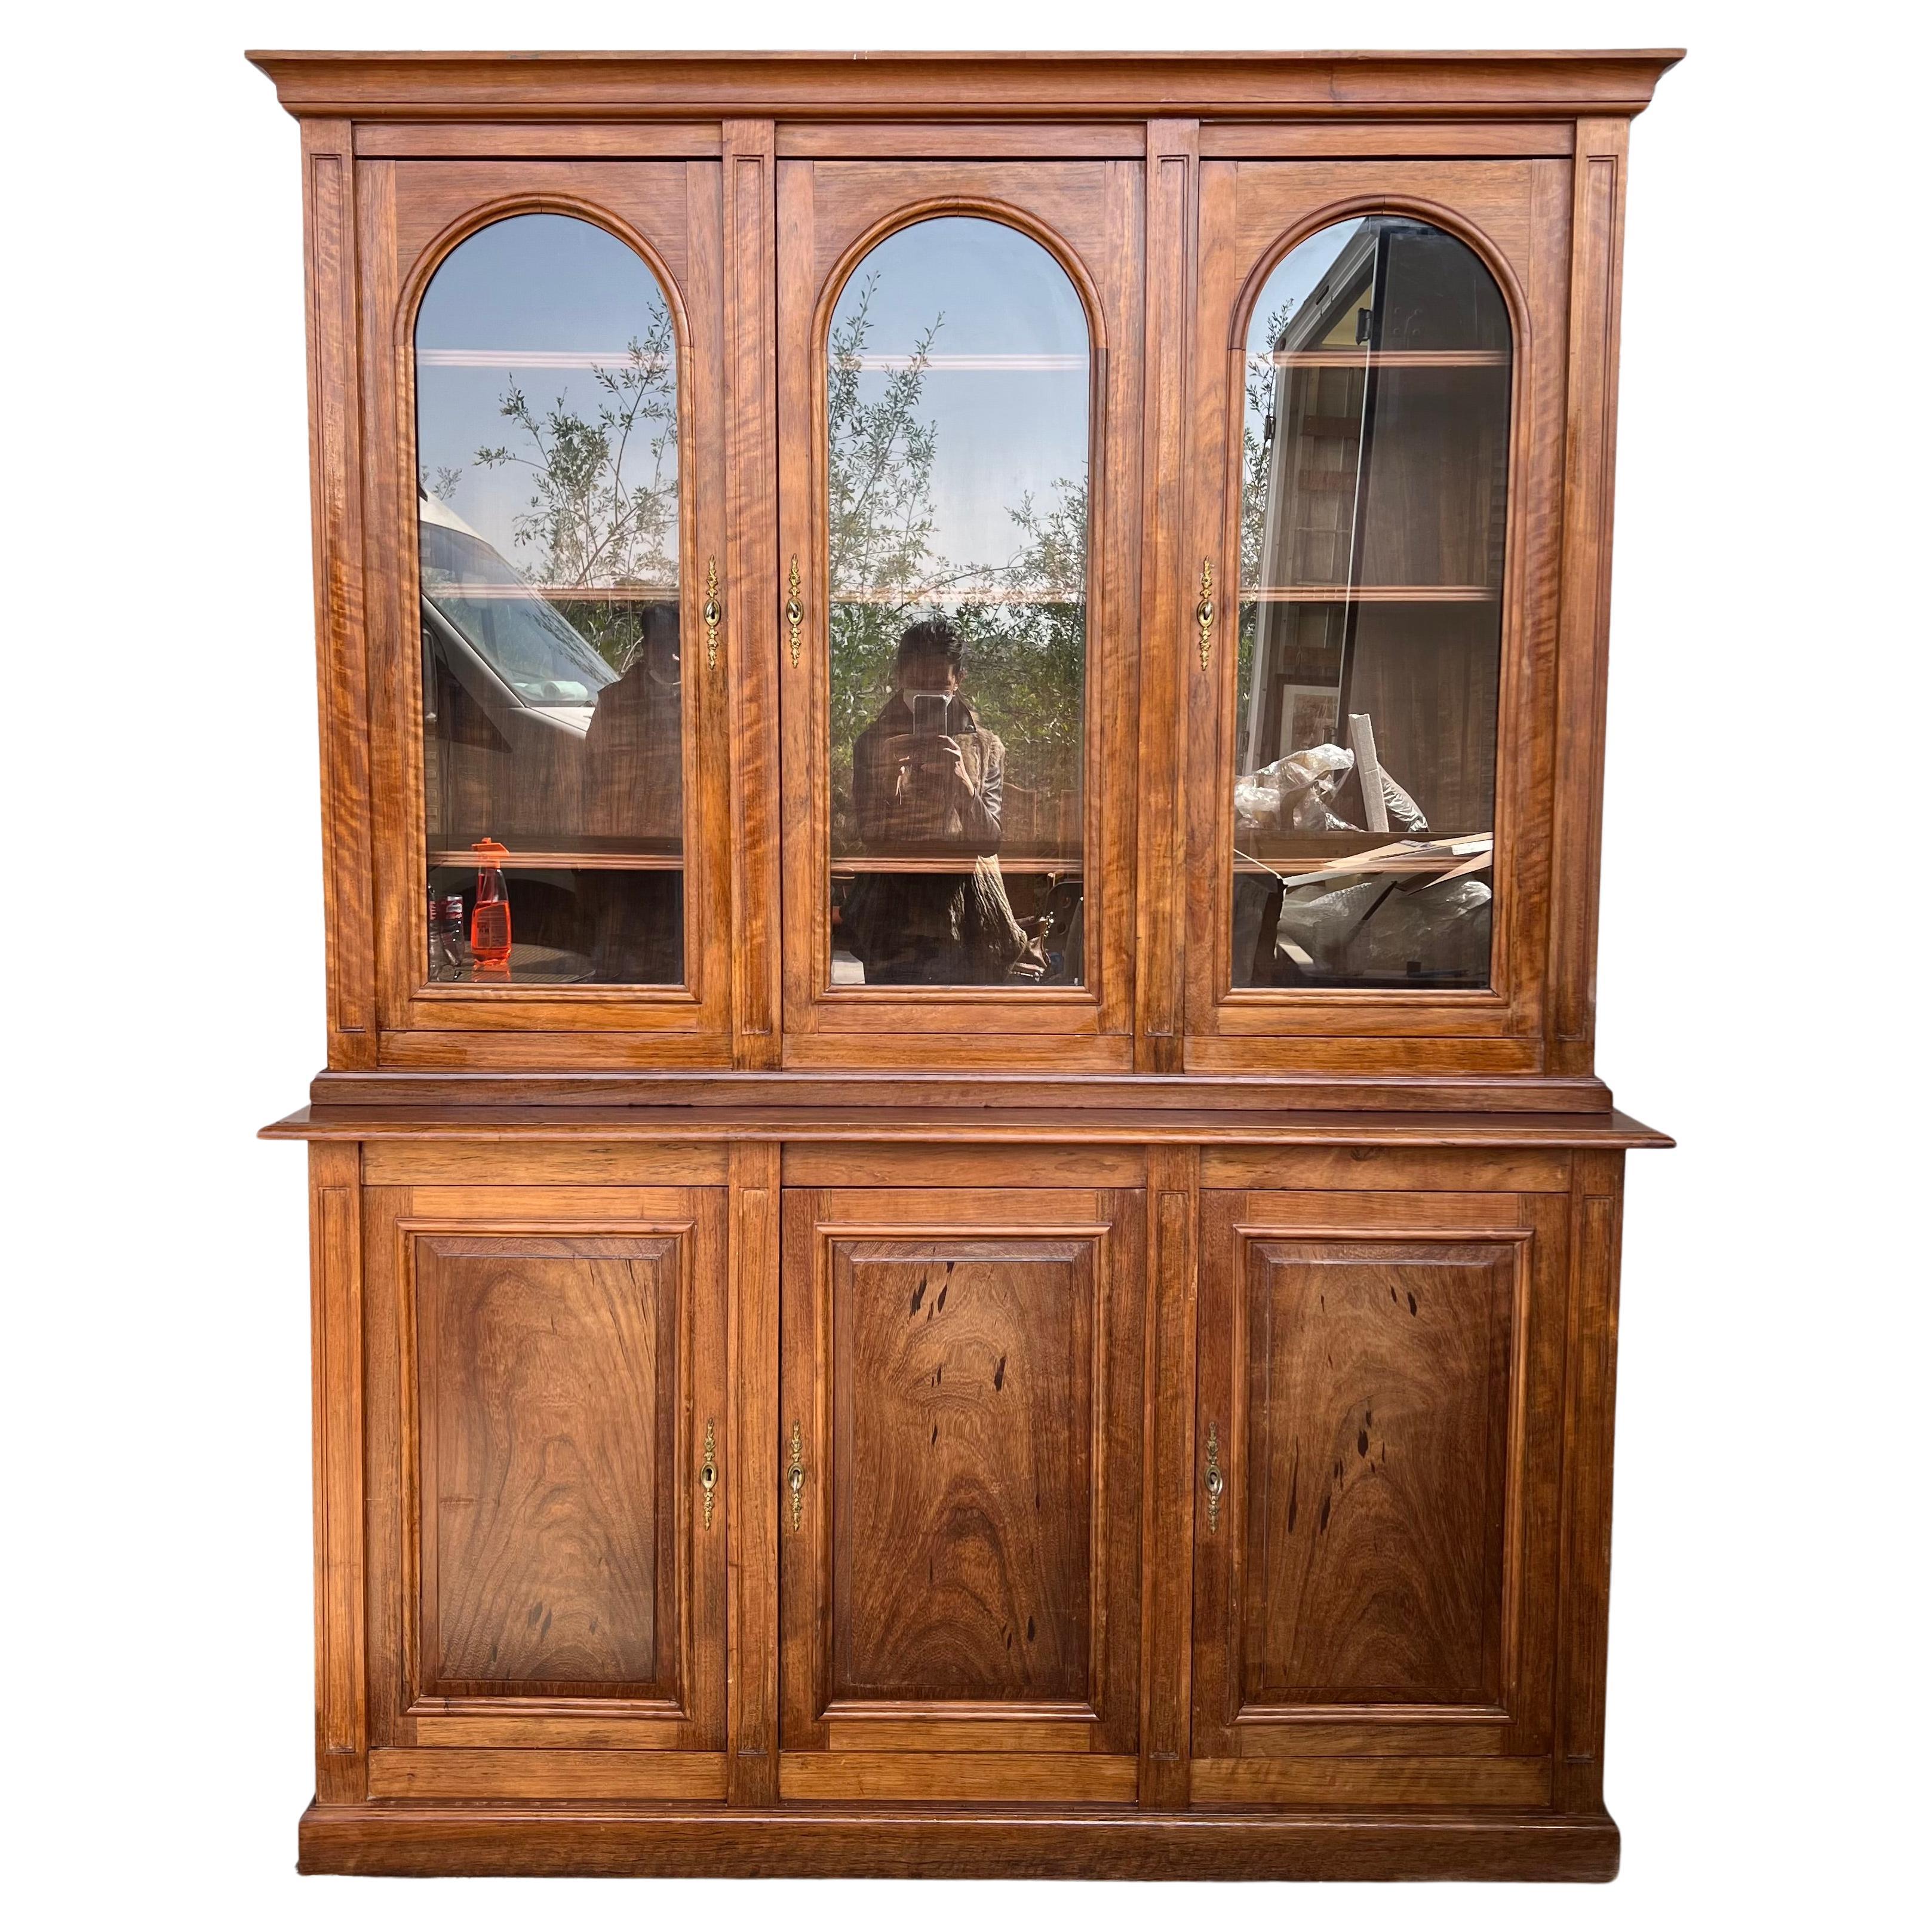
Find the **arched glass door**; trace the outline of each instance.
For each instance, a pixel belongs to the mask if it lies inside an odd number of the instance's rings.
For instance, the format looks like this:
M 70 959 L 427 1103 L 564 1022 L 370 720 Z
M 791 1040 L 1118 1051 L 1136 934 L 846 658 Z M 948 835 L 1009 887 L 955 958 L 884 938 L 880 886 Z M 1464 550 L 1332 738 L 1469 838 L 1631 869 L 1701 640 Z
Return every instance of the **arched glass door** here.
M 1370 216 L 1324 226 L 1286 255 L 1263 286 L 1248 325 L 1242 426 L 1238 662 L 1234 705 L 1231 982 L 1234 988 L 1485 988 L 1490 984 L 1494 797 L 1510 425 L 1511 342 L 1508 310 L 1492 276 L 1466 244 L 1438 227 L 1402 216 Z
M 482 228 L 449 252 L 424 292 L 414 330 L 429 981 L 530 986 L 681 984 L 684 975 L 685 650 L 680 623 L 680 353 L 672 310 L 652 268 L 622 240 L 586 220 L 545 213 L 514 215 Z
M 832 316 L 825 362 L 832 977 L 838 986 L 1030 988 L 1081 985 L 1090 363 L 1087 320 L 1073 284 L 1046 248 L 1017 229 L 980 217 L 946 217 L 901 228 L 868 251 L 848 274 Z

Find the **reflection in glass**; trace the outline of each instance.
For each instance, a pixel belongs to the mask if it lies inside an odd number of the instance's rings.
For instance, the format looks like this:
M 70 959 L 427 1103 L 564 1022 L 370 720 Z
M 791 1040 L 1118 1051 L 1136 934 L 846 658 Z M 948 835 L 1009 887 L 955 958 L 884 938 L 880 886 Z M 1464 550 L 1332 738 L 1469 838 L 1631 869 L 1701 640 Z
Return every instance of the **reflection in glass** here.
M 868 253 L 845 284 L 831 322 L 826 362 L 833 983 L 1027 987 L 1083 981 L 1083 790 L 1090 357 L 1087 316 L 1068 275 L 1043 247 L 1016 230 L 986 218 L 946 217 L 900 230 Z
M 644 261 L 611 234 L 573 217 L 524 214 L 485 226 L 450 253 L 425 292 L 415 331 L 426 831 L 430 864 L 430 978 L 527 984 L 677 984 L 683 976 L 683 766 L 679 610 L 680 501 L 676 340 L 664 293 Z M 485 838 L 501 842 L 515 942 L 508 967 L 485 969 L 436 937 L 452 896 L 473 900 L 477 878 L 471 848 Z
M 1481 987 L 1489 984 L 1492 829 L 1510 387 L 1510 326 L 1500 290 L 1478 256 L 1455 236 L 1406 218 L 1374 217 L 1322 229 L 1290 252 L 1270 275 L 1253 313 L 1247 342 L 1235 748 L 1232 984 L 1240 986 Z

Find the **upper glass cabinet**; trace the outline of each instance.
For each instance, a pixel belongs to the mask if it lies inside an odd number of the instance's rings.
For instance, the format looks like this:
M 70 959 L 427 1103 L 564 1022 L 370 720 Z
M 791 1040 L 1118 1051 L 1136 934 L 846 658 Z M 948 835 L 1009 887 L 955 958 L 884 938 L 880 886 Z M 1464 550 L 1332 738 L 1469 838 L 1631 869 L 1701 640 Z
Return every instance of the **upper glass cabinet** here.
M 1415 219 L 1382 215 L 1336 223 L 1307 237 L 1274 268 L 1255 304 L 1247 333 L 1240 472 L 1239 636 L 1234 728 L 1231 981 L 1234 988 L 1484 988 L 1490 984 L 1492 875 L 1512 373 L 1510 317 L 1490 271 L 1457 237 Z
M 1083 842 L 1088 620 L 1090 331 L 1078 292 L 1048 250 L 1018 229 L 986 218 L 944 216 L 900 228 L 862 256 L 840 290 L 826 343 L 823 418 L 829 608 L 830 980 L 833 986 L 1066 988 L 1084 984 Z
M 414 346 L 429 980 L 551 987 L 592 983 L 676 986 L 685 980 L 686 722 L 680 625 L 680 354 L 673 314 L 652 268 L 613 233 L 572 216 L 531 213 L 495 221 L 461 242 L 439 266 L 420 304 Z

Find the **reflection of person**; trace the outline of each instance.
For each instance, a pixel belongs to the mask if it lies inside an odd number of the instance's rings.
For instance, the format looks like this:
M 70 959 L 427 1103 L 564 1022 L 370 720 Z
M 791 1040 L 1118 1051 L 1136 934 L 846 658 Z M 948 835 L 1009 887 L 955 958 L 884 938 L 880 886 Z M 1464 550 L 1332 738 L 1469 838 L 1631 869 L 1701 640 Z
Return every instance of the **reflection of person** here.
M 678 608 L 674 603 L 649 605 L 641 618 L 638 650 L 621 678 L 599 692 L 585 741 L 585 831 L 593 834 L 677 843 L 682 834 L 682 712 Z
M 668 868 L 580 870 L 576 878 L 579 947 L 590 954 L 598 980 L 675 984 L 682 979 L 682 723 L 679 614 L 675 602 L 649 605 L 641 616 L 637 652 L 620 678 L 601 690 L 584 741 L 584 830 L 595 838 L 622 840 L 623 849 L 673 861 Z
M 927 862 L 919 871 L 862 873 L 846 900 L 842 921 L 870 983 L 975 984 L 1003 981 L 1028 944 L 1014 919 L 997 866 L 1004 777 L 1004 747 L 998 736 L 982 727 L 959 686 L 962 641 L 950 621 L 936 617 L 914 624 L 901 636 L 895 658 L 895 693 L 854 746 L 853 795 L 858 833 L 868 856 Z

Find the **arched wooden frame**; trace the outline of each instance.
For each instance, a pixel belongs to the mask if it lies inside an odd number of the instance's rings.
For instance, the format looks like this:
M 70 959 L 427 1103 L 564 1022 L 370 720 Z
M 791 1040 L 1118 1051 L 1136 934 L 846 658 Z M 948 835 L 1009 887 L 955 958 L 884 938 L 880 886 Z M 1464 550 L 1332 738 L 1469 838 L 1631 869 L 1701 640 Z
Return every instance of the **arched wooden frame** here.
M 680 638 L 695 633 L 696 519 L 689 513 L 683 453 L 694 446 L 688 324 L 681 294 L 662 255 L 640 232 L 607 209 L 578 197 L 549 194 L 501 196 L 467 210 L 425 244 L 404 280 L 396 305 L 393 340 L 398 421 L 398 502 L 414 506 L 417 494 L 417 373 L 415 336 L 422 302 L 436 274 L 465 243 L 485 230 L 517 217 L 544 214 L 575 219 L 606 233 L 633 251 L 652 277 L 670 316 L 675 346 L 679 446 L 679 602 Z M 546 998 L 697 1005 L 702 1001 L 701 899 L 687 882 L 683 895 L 683 982 L 679 986 L 604 986 L 542 988 Z M 418 879 L 427 878 L 422 702 L 420 678 L 403 679 L 406 706 L 404 772 L 410 801 L 409 862 Z M 697 787 L 688 782 L 698 753 L 700 678 L 680 680 L 680 728 L 685 775 L 683 845 L 687 868 L 703 844 Z M 513 986 L 440 987 L 418 981 L 415 996 L 505 1000 L 530 997 L 530 988 Z M 416 610 L 421 598 L 419 524 L 413 520 L 406 538 L 398 537 L 403 590 Z M 420 892 L 412 915 L 411 943 L 417 961 L 427 956 L 427 912 Z
M 1526 407 L 1534 339 L 1528 300 L 1514 269 L 1488 237 L 1452 208 L 1424 198 L 1380 193 L 1339 200 L 1290 226 L 1259 256 L 1240 286 L 1231 313 L 1223 500 L 1235 513 L 1219 539 L 1220 581 L 1228 587 L 1222 602 L 1239 613 L 1239 533 L 1244 488 L 1239 428 L 1245 416 L 1244 376 L 1252 317 L 1272 274 L 1295 249 L 1324 230 L 1352 219 L 1390 217 L 1418 220 L 1449 234 L 1468 248 L 1489 274 L 1503 299 L 1511 332 L 1505 531 L 1499 629 L 1490 986 L 1482 988 L 1431 990 L 1430 1003 L 1494 1008 L 1512 1004 L 1516 988 L 1499 984 L 1498 967 L 1513 956 L 1503 942 L 1514 914 L 1515 892 L 1503 887 L 1514 876 L 1513 829 L 1528 783 L 1522 731 L 1516 727 L 1523 699 L 1521 638 L 1523 565 L 1521 524 L 1530 429 Z M 1297 991 L 1232 986 L 1228 922 L 1217 916 L 1213 936 L 1215 1000 L 1272 1004 L 1314 1000 L 1346 1006 L 1414 997 L 1400 989 L 1356 988 Z M 1216 694 L 1217 771 L 1232 772 L 1233 686 L 1238 653 L 1226 651 Z M 1216 796 L 1217 867 L 1232 849 L 1232 784 Z M 1216 904 L 1224 913 L 1231 902 L 1217 887 Z
M 1100 788 L 1089 780 L 1100 767 L 1100 718 L 1087 691 L 1092 660 L 1096 533 L 1105 526 L 1107 344 L 1100 292 L 1076 250 L 1053 230 L 1014 204 L 989 196 L 934 196 L 896 208 L 849 244 L 825 277 L 812 320 L 809 365 L 812 371 L 809 490 L 817 632 L 826 640 L 826 675 L 814 685 L 812 730 L 814 811 L 830 836 L 829 675 L 830 608 L 828 418 L 829 335 L 836 308 L 854 272 L 876 248 L 898 233 L 934 219 L 980 218 L 1016 230 L 1040 246 L 1066 275 L 1082 306 L 1089 337 L 1087 556 L 1084 585 L 1088 617 L 1083 662 L 1082 890 L 1088 930 L 1098 931 L 1092 918 L 1087 856 L 1102 849 Z M 841 1000 L 995 999 L 1100 1006 L 1100 970 L 1088 970 L 1080 986 L 1048 988 L 893 986 L 837 988 Z M 822 906 L 814 912 L 824 956 L 813 963 L 820 997 L 831 995 L 829 916 Z M 818 856 L 828 881 L 832 864 L 829 844 Z M 1088 948 L 1089 958 L 1102 970 L 1105 959 L 1099 947 Z

